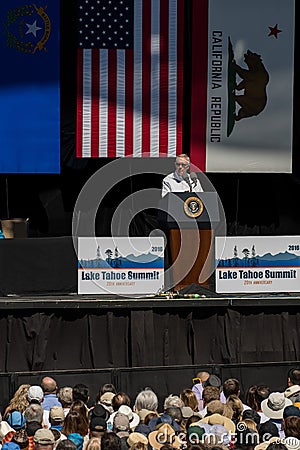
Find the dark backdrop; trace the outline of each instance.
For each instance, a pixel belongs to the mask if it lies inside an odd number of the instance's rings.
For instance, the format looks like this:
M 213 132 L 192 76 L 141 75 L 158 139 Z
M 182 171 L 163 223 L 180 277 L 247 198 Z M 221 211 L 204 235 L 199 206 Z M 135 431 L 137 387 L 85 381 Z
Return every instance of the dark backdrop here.
M 234 364 L 260 362 L 300 361 L 300 337 L 298 332 L 300 323 L 300 313 L 297 307 L 278 307 L 274 305 L 264 311 L 260 307 L 236 308 L 212 307 L 202 308 L 194 307 L 176 308 L 176 304 L 158 308 L 133 309 L 125 302 L 124 308 L 108 310 L 99 308 L 95 310 L 73 309 L 40 312 L 20 311 L 2 311 L 0 322 L 0 372 L 70 369 L 91 369 L 125 367 L 215 364 Z

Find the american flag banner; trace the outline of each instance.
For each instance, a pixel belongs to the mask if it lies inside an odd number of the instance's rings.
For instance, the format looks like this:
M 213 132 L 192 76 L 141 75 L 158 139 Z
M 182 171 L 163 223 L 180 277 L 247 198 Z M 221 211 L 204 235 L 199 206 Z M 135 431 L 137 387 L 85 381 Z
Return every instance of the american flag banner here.
M 164 154 L 173 157 L 182 151 L 183 63 L 184 20 L 184 0 L 78 0 L 78 48 L 77 71 L 77 120 L 76 153 L 77 157 L 119 157 L 128 156 L 141 157 L 145 156 L 158 157 Z

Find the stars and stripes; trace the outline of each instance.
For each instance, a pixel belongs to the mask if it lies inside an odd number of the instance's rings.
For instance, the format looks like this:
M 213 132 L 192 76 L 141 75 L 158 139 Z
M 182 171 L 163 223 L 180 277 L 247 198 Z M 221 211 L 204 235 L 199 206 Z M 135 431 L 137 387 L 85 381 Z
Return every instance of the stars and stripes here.
M 173 156 L 182 151 L 183 48 L 183 40 L 184 0 L 79 0 L 78 4 L 77 125 L 77 157 L 119 157 L 130 155 L 137 157 L 166 155 Z

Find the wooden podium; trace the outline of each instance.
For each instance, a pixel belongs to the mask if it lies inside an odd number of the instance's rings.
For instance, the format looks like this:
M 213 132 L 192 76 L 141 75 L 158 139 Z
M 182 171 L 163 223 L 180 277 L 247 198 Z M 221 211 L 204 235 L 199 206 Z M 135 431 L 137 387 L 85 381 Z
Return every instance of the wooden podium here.
M 219 222 L 219 213 L 217 193 L 213 192 L 199 193 L 185 192 L 183 193 L 171 193 L 162 199 L 160 203 L 161 212 L 160 219 L 161 223 L 167 230 L 169 251 L 171 256 L 172 272 L 174 289 L 179 290 L 194 283 L 208 287 L 210 282 L 209 276 L 212 272 L 214 260 L 214 252 L 213 243 L 214 239 L 213 230 L 213 224 Z

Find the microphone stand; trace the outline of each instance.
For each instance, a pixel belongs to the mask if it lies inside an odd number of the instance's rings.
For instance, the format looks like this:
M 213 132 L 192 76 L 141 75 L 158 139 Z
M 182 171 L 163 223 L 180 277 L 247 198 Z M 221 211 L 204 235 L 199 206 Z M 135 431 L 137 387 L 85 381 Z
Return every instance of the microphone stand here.
M 191 180 L 189 175 L 188 174 L 188 178 L 187 178 L 190 189 L 190 192 L 194 191 L 192 189 L 192 185 L 190 180 Z
M 188 173 L 187 172 L 183 178 L 184 181 L 188 184 L 190 191 L 191 193 L 192 191 L 192 185 L 190 181 L 190 178 Z

